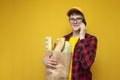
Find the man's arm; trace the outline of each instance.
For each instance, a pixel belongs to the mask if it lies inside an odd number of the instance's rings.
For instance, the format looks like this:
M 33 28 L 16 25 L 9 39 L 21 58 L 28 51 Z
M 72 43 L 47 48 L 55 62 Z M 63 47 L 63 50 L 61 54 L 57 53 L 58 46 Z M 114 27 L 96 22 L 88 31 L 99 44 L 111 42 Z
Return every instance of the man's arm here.
M 93 36 L 92 36 L 89 41 L 90 42 L 86 42 L 85 39 L 80 40 L 80 45 L 79 43 L 80 51 L 80 55 L 79 55 L 81 63 L 82 63 L 82 67 L 85 69 L 90 68 L 94 61 L 96 53 L 97 45 L 97 38 Z

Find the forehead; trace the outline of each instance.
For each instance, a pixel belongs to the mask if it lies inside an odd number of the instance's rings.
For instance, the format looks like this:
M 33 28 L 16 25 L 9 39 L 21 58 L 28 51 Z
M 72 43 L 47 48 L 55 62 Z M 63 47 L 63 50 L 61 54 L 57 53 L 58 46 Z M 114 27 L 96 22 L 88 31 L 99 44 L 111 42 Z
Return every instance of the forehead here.
M 81 15 L 76 14 L 72 14 L 71 16 L 70 14 L 70 18 L 83 18 L 83 16 Z

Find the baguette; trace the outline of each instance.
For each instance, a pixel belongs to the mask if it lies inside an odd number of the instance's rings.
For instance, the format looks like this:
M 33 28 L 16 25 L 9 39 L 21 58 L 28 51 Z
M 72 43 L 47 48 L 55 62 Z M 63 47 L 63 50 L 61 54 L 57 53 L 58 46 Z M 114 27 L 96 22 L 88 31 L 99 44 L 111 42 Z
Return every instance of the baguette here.
M 46 49 L 47 51 L 51 51 L 52 49 L 52 40 L 51 36 L 48 36 L 45 38 L 46 40 L 45 39 L 46 43 Z
M 60 38 L 60 39 L 56 45 L 54 51 L 59 52 L 61 52 L 64 47 L 65 43 L 65 38 L 61 37 L 63 38 Z

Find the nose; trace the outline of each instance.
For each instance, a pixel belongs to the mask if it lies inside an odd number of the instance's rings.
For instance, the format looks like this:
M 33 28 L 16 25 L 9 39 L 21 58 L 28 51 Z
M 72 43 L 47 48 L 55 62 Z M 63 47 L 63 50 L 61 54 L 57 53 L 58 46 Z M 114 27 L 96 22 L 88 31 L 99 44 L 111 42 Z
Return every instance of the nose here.
M 75 20 L 72 22 L 76 24 L 78 22 Z

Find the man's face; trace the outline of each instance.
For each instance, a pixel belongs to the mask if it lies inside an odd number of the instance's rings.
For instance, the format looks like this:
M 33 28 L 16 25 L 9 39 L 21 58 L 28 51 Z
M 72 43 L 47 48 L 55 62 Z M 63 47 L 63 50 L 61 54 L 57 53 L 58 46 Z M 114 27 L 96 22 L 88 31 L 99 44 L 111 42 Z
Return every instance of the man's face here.
M 73 14 L 74 15 L 70 15 L 69 20 L 70 23 L 72 27 L 73 31 L 77 31 L 80 30 L 80 24 L 82 23 L 83 17 L 81 15 Z

